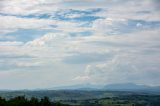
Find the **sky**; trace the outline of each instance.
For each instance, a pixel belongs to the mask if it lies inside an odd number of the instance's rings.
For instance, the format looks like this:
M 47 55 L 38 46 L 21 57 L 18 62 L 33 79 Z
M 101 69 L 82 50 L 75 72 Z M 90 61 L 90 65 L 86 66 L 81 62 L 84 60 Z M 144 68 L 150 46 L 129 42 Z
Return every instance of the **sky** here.
M 0 89 L 25 89 L 48 88 L 67 85 L 86 84 L 103 85 L 121 83 L 131 83 L 155 86 L 160 86 L 160 17 L 160 0 L 0 0 Z

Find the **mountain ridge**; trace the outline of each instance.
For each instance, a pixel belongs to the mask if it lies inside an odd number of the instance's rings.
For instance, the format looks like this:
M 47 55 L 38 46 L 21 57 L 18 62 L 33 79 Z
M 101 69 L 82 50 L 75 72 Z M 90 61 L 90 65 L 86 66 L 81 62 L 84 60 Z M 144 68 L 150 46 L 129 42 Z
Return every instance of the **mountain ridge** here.
M 116 83 L 118 84 L 113 84 L 101 85 L 85 84 L 70 85 L 68 86 L 61 86 L 47 89 L 50 90 L 89 90 L 87 91 L 92 90 L 100 90 L 105 91 L 103 90 L 114 91 L 144 91 L 148 92 L 146 91 L 151 92 L 160 92 L 160 86 L 155 86 L 143 85 L 131 83 Z

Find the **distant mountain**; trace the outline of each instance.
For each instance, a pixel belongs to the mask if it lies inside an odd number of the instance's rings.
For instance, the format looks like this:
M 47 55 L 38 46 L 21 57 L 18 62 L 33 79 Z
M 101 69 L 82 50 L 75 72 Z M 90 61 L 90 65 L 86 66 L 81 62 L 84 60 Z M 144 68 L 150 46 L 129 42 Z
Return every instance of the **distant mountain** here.
M 124 83 L 120 84 L 112 84 L 104 86 L 103 89 L 107 90 L 118 91 L 141 91 L 148 92 L 146 91 L 156 92 L 160 92 L 160 86 L 151 86 L 143 85 L 139 85 L 132 83 Z
M 131 83 L 123 83 L 121 84 L 112 84 L 104 86 L 104 89 L 113 90 L 133 90 L 131 89 L 135 90 L 138 89 L 136 90 L 141 89 L 145 89 L 149 87 L 150 86 L 143 85 L 139 85 Z
M 157 92 L 160 93 L 160 86 L 156 86 L 152 87 L 154 86 L 140 85 L 132 83 L 121 83 L 119 84 L 111 84 L 103 86 L 104 85 L 100 85 L 84 84 L 73 85 L 67 86 L 63 86 L 51 88 L 47 89 L 50 90 L 85 90 L 83 91 L 87 90 L 85 91 L 96 90 L 101 90 L 105 91 L 103 90 L 108 91 L 106 90 L 111 91 L 138 91 L 142 92 L 140 91 L 147 92 L 155 92 L 153 93 Z
M 132 83 L 122 83 L 114 84 L 104 85 L 106 86 L 102 85 L 96 85 L 88 83 L 84 84 L 80 84 L 74 85 L 62 86 L 50 88 L 42 89 L 30 89 L 26 90 L 28 89 L 24 90 L 26 89 L 20 90 L 3 90 L 1 89 L 0 91 L 29 91 L 27 90 L 32 91 L 38 91 L 53 90 L 74 90 L 89 91 L 134 91 L 150 93 L 155 93 L 153 94 L 158 93 L 159 95 L 160 91 L 160 86 L 154 86 L 140 85 Z
M 50 90 L 97 90 L 103 88 L 103 86 L 96 85 L 88 84 L 90 83 L 86 84 L 79 84 L 75 85 L 63 86 L 51 88 L 48 89 Z

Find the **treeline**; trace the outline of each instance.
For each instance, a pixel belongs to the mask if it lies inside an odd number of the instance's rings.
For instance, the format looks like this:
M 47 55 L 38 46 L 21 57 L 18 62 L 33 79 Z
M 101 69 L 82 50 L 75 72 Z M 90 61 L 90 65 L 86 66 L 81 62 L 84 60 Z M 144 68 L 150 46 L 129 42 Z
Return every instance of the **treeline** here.
M 70 105 L 59 103 L 61 102 L 51 102 L 48 97 L 43 97 L 43 98 L 39 100 L 38 98 L 33 97 L 30 99 L 25 98 L 25 96 L 18 96 L 13 98 L 12 98 L 8 100 L 7 100 L 4 98 L 0 97 L 0 106 L 70 106 Z

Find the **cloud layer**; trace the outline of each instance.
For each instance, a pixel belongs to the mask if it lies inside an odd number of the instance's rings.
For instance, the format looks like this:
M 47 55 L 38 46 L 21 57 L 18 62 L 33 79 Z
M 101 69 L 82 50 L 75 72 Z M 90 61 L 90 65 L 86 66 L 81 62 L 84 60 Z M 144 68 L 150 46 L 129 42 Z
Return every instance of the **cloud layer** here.
M 66 85 L 82 83 L 104 84 L 117 83 L 124 83 L 128 82 L 140 84 L 145 84 L 154 86 L 156 85 L 160 85 L 159 81 L 160 69 L 159 65 L 160 63 L 160 35 L 159 37 L 160 29 L 159 0 L 102 0 L 92 0 L 94 1 L 86 0 L 39 0 L 35 1 L 31 0 L 23 0 L 19 1 L 15 0 L 1 0 L 0 3 L 0 66 L 0 89 L 6 89 L 10 88 L 14 89 L 35 88 L 48 88 L 61 85 Z

